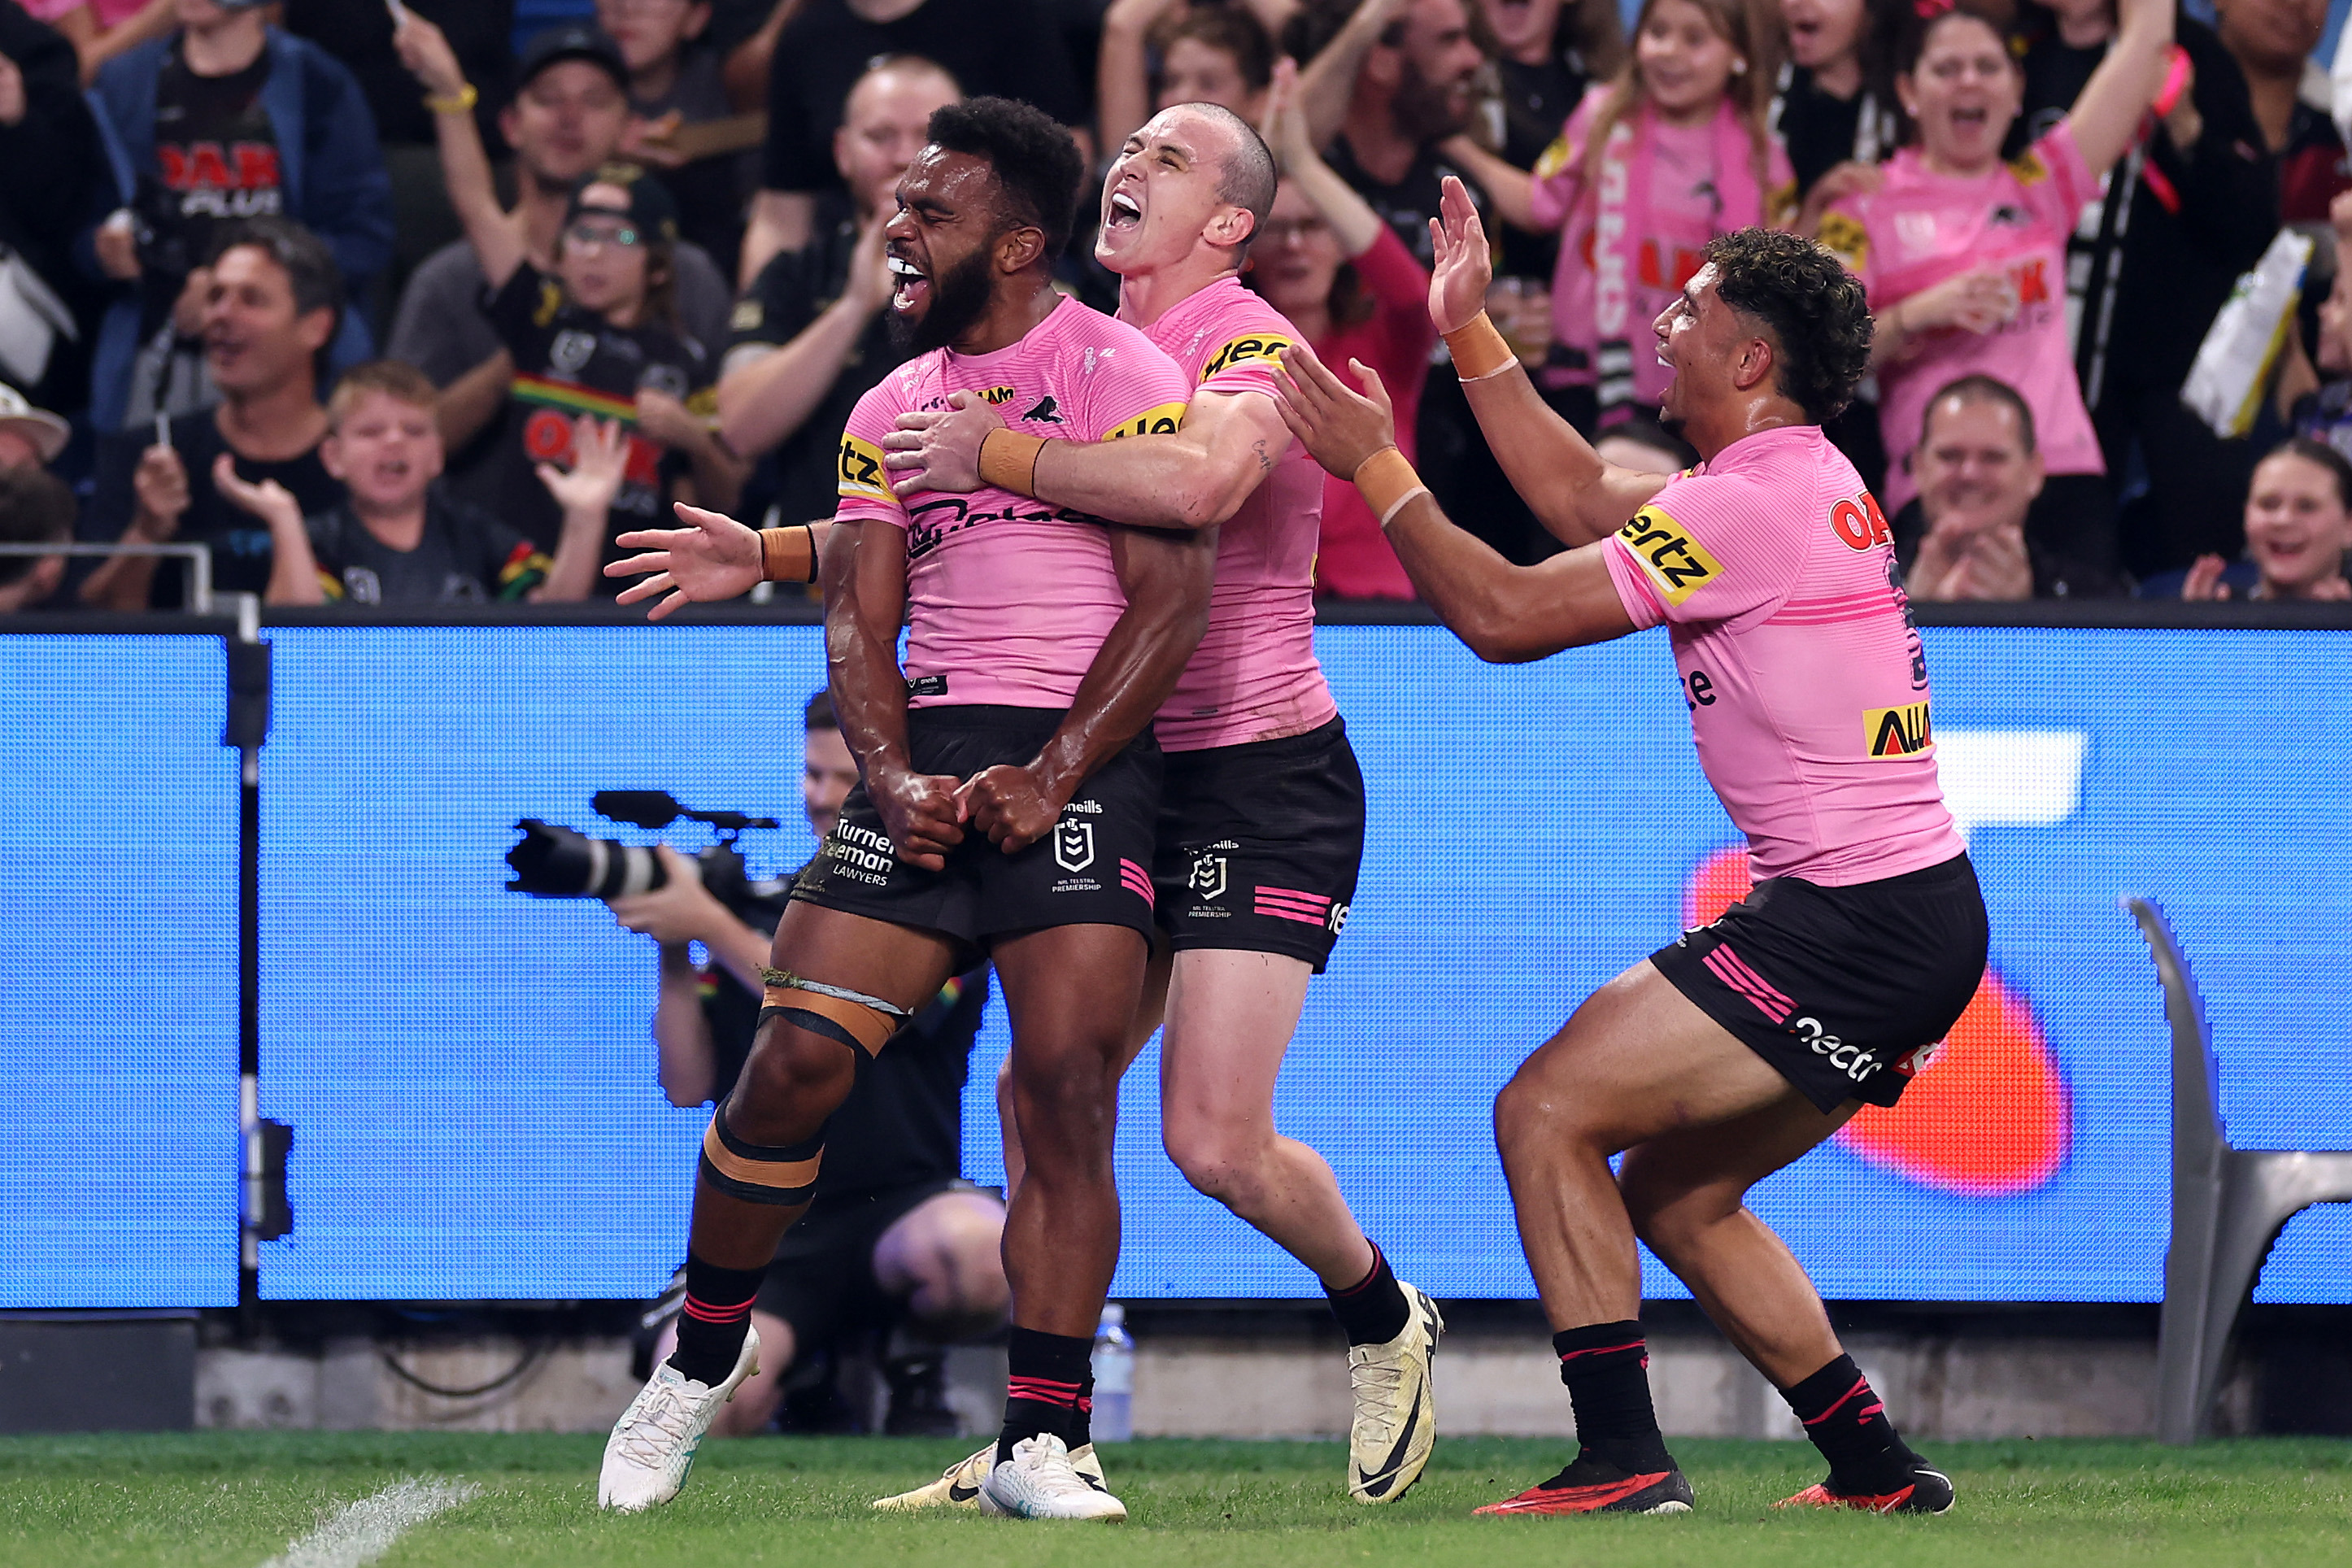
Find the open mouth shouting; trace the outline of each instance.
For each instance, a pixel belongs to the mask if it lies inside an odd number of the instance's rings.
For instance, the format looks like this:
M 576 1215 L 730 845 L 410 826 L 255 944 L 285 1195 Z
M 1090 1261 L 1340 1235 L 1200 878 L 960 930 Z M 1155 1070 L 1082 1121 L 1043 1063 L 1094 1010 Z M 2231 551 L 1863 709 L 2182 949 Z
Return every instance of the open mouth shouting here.
M 903 316 L 919 315 L 929 294 L 930 281 L 928 276 L 913 260 L 893 249 L 887 256 L 887 267 L 894 280 L 890 306 L 894 313 Z
M 1108 229 L 1131 228 L 1140 224 L 1142 213 L 1139 204 L 1124 190 L 1111 193 L 1105 205 L 1104 226 Z

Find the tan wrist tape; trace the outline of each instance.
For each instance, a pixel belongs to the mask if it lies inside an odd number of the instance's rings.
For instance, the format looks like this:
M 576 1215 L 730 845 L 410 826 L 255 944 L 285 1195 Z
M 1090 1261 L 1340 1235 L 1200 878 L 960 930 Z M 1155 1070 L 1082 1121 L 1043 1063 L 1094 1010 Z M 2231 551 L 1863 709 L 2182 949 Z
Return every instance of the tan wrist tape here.
M 813 530 L 805 524 L 763 529 L 760 531 L 763 579 L 772 582 L 811 583 L 816 579 L 816 560 Z
M 1411 464 L 1394 446 L 1389 446 L 1367 458 L 1355 470 L 1354 482 L 1370 509 L 1385 524 L 1400 505 L 1417 490 L 1426 489 Z
M 1482 379 L 1517 363 L 1517 355 L 1486 313 L 1483 310 L 1467 324 L 1444 335 L 1459 379 L 1465 382 Z
M 984 483 L 1026 497 L 1034 498 L 1034 468 L 1045 442 L 1043 438 L 999 427 L 986 433 L 979 452 L 979 473 Z

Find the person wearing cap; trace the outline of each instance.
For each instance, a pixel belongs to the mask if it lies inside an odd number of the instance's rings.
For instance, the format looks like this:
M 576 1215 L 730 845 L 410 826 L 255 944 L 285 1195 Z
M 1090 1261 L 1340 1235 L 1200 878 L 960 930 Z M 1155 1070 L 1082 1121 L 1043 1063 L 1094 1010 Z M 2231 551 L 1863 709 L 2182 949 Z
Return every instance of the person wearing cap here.
M 513 150 L 517 204 L 504 215 L 532 267 L 551 273 L 572 187 L 583 176 L 615 158 L 630 128 L 629 71 L 617 43 L 594 26 L 574 23 L 546 29 L 529 41 L 520 61 L 515 97 L 498 115 L 499 132 Z M 498 331 L 483 308 L 486 280 L 473 244 L 462 237 L 420 263 L 403 291 L 387 347 L 387 356 L 417 365 L 442 389 L 441 426 L 449 447 L 452 481 L 469 485 L 496 457 L 483 434 L 499 419 L 513 374 Z M 715 353 L 726 340 L 733 289 L 708 252 L 682 240 L 673 257 L 677 311 L 684 335 Z M 426 38 L 436 40 L 452 92 L 446 99 L 428 89 L 422 101 L 444 109 L 435 119 L 467 115 L 478 97 L 439 30 L 411 9 L 407 50 L 427 48 Z
M 713 427 L 713 367 L 701 344 L 680 331 L 676 309 L 677 208 L 662 183 L 634 164 L 609 163 L 583 175 L 571 191 L 550 268 L 541 268 L 528 254 L 520 227 L 498 204 L 486 153 L 470 113 L 443 112 L 437 128 L 449 195 L 483 270 L 488 312 L 513 363 L 502 423 L 491 460 L 464 490 L 551 552 L 562 530 L 562 515 L 536 474 L 541 463 L 569 468 L 578 416 L 617 418 L 629 429 L 630 461 L 610 511 L 617 529 L 659 526 L 669 520 L 674 497 L 726 512 L 735 506 L 748 466 L 719 442 Z M 446 104 L 462 100 L 465 84 L 446 42 L 431 25 L 412 17 L 394 42 L 432 98 Z
M 394 235 L 390 189 L 367 104 L 350 71 L 319 47 L 268 26 L 255 0 L 174 0 L 179 26 L 173 34 L 121 55 L 100 69 L 91 97 L 120 206 L 90 236 L 97 259 L 106 276 L 134 286 L 109 310 L 100 326 L 92 373 L 92 422 L 102 434 L 210 405 L 216 395 L 197 371 L 201 316 L 210 283 L 201 264 L 222 224 L 265 216 L 291 218 L 326 242 L 347 288 L 357 289 L 389 263 Z M 358 313 L 347 312 L 330 359 L 338 367 L 369 357 L 373 343 Z
M 32 406 L 24 395 L 12 386 L 0 382 L 0 470 L 42 468 L 55 460 L 67 443 L 71 430 L 67 421 L 52 412 Z

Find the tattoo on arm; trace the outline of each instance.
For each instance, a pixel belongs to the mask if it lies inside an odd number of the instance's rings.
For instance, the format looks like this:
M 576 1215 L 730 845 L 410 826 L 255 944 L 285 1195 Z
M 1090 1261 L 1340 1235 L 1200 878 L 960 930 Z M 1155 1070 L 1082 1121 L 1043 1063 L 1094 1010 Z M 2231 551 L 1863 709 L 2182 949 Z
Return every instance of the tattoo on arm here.
M 1262 438 L 1254 443 L 1253 447 L 1263 474 L 1270 472 L 1274 465 L 1274 460 L 1268 450 L 1268 443 Z

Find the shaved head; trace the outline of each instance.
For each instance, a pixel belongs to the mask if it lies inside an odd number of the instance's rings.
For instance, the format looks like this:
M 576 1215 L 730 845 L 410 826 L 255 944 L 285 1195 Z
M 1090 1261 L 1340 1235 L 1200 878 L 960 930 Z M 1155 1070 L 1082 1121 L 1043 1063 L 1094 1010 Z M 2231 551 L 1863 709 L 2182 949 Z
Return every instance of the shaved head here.
M 1217 194 L 1219 201 L 1248 210 L 1252 217 L 1252 239 L 1263 229 L 1274 205 L 1278 183 L 1276 161 L 1258 132 L 1242 117 L 1223 106 L 1207 102 L 1193 102 L 1172 107 L 1206 121 L 1223 132 L 1227 143 L 1221 156 Z

